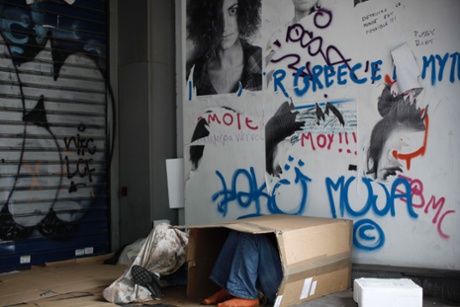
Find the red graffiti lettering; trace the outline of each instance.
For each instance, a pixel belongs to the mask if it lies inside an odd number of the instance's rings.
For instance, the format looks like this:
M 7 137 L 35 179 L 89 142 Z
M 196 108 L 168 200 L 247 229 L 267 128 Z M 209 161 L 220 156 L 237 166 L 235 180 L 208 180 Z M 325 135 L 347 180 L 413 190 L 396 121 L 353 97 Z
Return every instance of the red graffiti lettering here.
M 236 113 L 227 112 L 221 115 L 214 113 L 210 113 L 203 116 L 198 117 L 198 121 L 204 119 L 205 119 L 208 124 L 214 123 L 221 124 L 228 126 L 232 126 L 236 125 L 237 130 L 242 130 L 243 126 L 251 130 L 258 130 L 259 126 L 253 122 L 250 118 L 245 117 L 243 121 L 241 118 L 241 114 Z
M 302 148 L 309 144 L 314 151 L 318 148 L 330 150 L 334 141 L 335 134 L 331 133 L 327 134 L 319 134 L 315 137 L 310 131 L 309 133 L 305 133 L 301 135 L 300 139 Z M 339 137 L 338 143 L 340 144 L 344 143 L 347 145 L 349 144 L 348 135 L 347 133 L 338 133 L 338 139 Z M 348 149 L 345 152 L 350 153 L 357 155 L 357 151 Z M 353 131 L 352 136 L 356 144 L 356 135 Z M 337 150 L 341 153 L 344 151 L 341 147 Z
M 447 215 L 455 213 L 455 210 L 450 210 L 444 211 L 445 198 L 443 197 L 437 199 L 433 194 L 427 203 L 425 200 L 423 183 L 419 180 L 400 175 L 400 177 L 404 178 L 410 182 L 412 193 L 412 206 L 416 208 L 423 209 L 423 214 L 424 212 L 427 216 L 430 212 L 430 210 L 435 211 L 435 214 L 432 220 L 432 224 L 436 225 L 438 233 L 443 239 L 447 239 L 451 237 L 442 230 L 442 224 L 444 220 Z

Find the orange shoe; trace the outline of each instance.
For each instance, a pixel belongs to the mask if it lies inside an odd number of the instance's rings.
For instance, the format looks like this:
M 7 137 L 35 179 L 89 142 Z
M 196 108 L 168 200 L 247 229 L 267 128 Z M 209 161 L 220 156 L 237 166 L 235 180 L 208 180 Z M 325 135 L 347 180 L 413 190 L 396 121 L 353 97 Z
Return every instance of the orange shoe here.
M 234 296 L 230 294 L 223 288 L 220 289 L 220 290 L 215 293 L 211 296 L 201 301 L 201 304 L 206 305 L 214 305 L 228 300 L 234 297 Z
M 259 300 L 257 299 L 248 299 L 238 298 L 236 297 L 218 304 L 217 307 L 255 307 L 259 306 Z

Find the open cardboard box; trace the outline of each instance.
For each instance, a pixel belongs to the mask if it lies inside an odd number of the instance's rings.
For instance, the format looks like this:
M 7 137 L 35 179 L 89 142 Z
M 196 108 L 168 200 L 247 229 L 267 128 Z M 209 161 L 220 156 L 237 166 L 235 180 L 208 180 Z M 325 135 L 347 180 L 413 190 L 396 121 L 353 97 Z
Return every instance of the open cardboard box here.
M 187 296 L 194 299 L 198 299 L 206 297 L 218 290 L 209 278 L 212 268 L 229 231 L 234 230 L 256 234 L 271 234 L 276 237 L 284 276 L 279 288 L 274 306 L 288 306 L 347 289 L 351 286 L 352 220 L 284 215 L 269 215 L 265 216 L 222 222 L 210 225 L 186 226 L 190 231 L 187 259 L 189 267 L 188 277 Z

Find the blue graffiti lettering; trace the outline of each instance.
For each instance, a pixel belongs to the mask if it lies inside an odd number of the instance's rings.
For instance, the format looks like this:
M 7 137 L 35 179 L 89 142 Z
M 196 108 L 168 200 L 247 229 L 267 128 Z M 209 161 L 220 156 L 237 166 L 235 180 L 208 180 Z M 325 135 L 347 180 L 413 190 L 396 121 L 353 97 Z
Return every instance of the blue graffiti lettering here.
M 308 182 L 311 182 L 311 179 L 300 171 L 299 167 L 294 167 L 295 175 L 294 184 L 300 184 L 302 192 L 301 199 L 298 207 L 293 209 L 289 211 L 284 211 L 279 208 L 276 198 L 277 193 L 278 189 L 285 185 L 287 186 L 291 184 L 290 180 L 284 179 L 280 180 L 275 186 L 272 192 L 271 196 L 271 200 L 268 204 L 268 208 L 270 213 L 275 214 L 275 213 L 282 214 L 286 214 L 299 215 L 303 213 L 305 209 L 308 196 Z M 288 162 L 284 167 L 287 172 L 290 168 L 290 165 Z M 304 165 L 303 161 L 299 159 L 298 164 L 300 167 Z M 291 162 L 295 159 L 291 156 L 289 156 L 287 161 Z
M 368 78 L 363 78 L 359 79 L 356 77 L 355 72 L 356 71 L 362 67 L 362 64 L 360 63 L 356 63 L 351 69 L 350 74 L 349 74 L 352 81 L 357 84 L 362 84 L 366 83 L 367 79 Z
M 384 245 L 385 241 L 385 235 L 383 231 L 379 225 L 375 222 L 369 219 L 364 219 L 358 221 L 354 223 L 353 236 L 353 242 L 354 246 L 358 248 L 363 250 L 370 251 L 375 250 L 380 248 Z
M 380 67 L 383 63 L 383 61 L 382 60 L 378 60 L 371 63 L 371 79 L 373 83 L 376 81 L 377 81 L 381 80 L 382 76 L 379 73 L 381 69 Z
M 283 70 L 277 70 L 273 75 L 274 80 L 273 85 L 274 83 L 274 92 L 277 92 L 279 87 L 283 93 L 285 97 L 289 97 L 289 96 L 283 84 L 282 85 L 282 81 L 286 76 L 286 72 Z
M 349 81 L 358 84 L 363 84 L 369 81 L 369 79 L 373 82 L 380 80 L 382 77 L 380 74 L 380 67 L 383 63 L 382 60 L 378 60 L 371 63 L 370 78 L 366 77 L 362 77 L 358 78 L 356 73 L 361 70 L 362 70 L 363 66 L 361 63 L 357 63 L 350 68 L 345 64 L 340 65 L 337 69 L 333 66 L 329 65 L 316 65 L 312 68 L 310 73 L 306 73 L 308 69 L 304 66 L 300 67 L 296 72 L 293 81 L 294 91 L 297 97 L 304 96 L 310 89 L 313 93 L 322 89 L 331 87 L 336 83 L 339 85 L 346 85 Z M 273 81 L 274 91 L 277 92 L 280 88 L 285 97 L 290 97 L 283 83 L 287 74 L 284 69 L 277 69 L 273 75 Z M 304 85 L 299 85 L 301 79 Z
M 449 58 L 451 61 L 450 65 L 449 80 L 453 84 L 456 80 L 460 80 L 460 52 L 456 52 L 451 54 L 447 53 L 443 55 L 435 54 L 437 55 L 430 55 L 429 57 L 423 56 L 423 65 L 421 77 L 423 79 L 427 78 L 429 73 L 431 76 L 430 80 L 432 85 L 436 85 L 436 82 L 440 82 L 443 80 L 445 71 L 448 69 Z
M 310 84 L 310 80 L 308 75 L 305 75 L 303 78 L 304 87 L 301 90 L 298 86 L 298 81 L 300 76 L 302 72 L 305 68 L 305 66 L 302 66 L 297 72 L 294 79 L 294 90 L 297 96 L 302 96 L 308 91 Z M 287 93 L 284 90 L 283 92 L 286 97 L 289 97 Z
M 261 198 L 270 199 L 269 195 L 264 192 L 266 186 L 265 181 L 259 188 L 254 170 L 251 166 L 250 171 L 243 169 L 236 170 L 233 176 L 231 184 L 231 189 L 227 189 L 227 184 L 222 174 L 218 171 L 215 172 L 221 181 L 223 187 L 221 191 L 215 193 L 212 197 L 212 201 L 214 202 L 219 198 L 221 198 L 218 204 L 218 212 L 225 216 L 228 212 L 228 206 L 230 202 L 235 201 L 243 208 L 247 208 L 251 206 L 252 203 L 255 203 L 255 210 L 257 214 L 260 214 L 260 202 Z M 247 181 L 248 187 L 248 191 L 237 191 L 237 188 L 241 186 L 237 184 L 242 175 Z
M 335 182 L 330 178 L 326 178 L 325 182 L 329 200 L 332 217 L 338 218 L 336 208 L 339 208 L 341 217 L 348 215 L 354 218 L 362 217 L 372 212 L 376 215 L 381 217 L 389 215 L 393 217 L 396 215 L 395 202 L 397 199 L 401 199 L 407 208 L 408 215 L 415 220 L 418 216 L 414 209 L 412 203 L 412 192 L 410 183 L 407 179 L 399 177 L 393 182 L 390 191 L 384 184 L 380 183 L 376 186 L 373 185 L 374 181 L 368 178 L 362 178 L 362 182 L 366 188 L 368 193 L 366 201 L 364 204 L 352 206 L 348 198 L 350 186 L 357 178 L 353 177 L 346 179 L 342 176 Z M 384 232 L 377 223 L 370 220 L 364 220 L 354 224 L 354 239 L 356 247 L 367 250 L 373 250 L 382 246 L 384 241 Z M 370 229 L 375 230 L 379 235 L 378 239 L 366 235 L 365 232 Z M 339 198 L 337 207 L 333 195 L 333 191 L 337 192 Z M 381 193 L 377 193 L 376 188 L 382 189 L 385 199 L 379 199 Z M 379 208 L 378 203 L 384 204 L 382 208 Z M 366 245 L 368 241 L 372 241 L 372 245 Z M 359 226 L 363 228 L 358 230 Z M 361 209 L 353 209 L 357 207 Z
M 259 186 L 253 166 L 249 170 L 243 169 L 237 169 L 233 175 L 230 186 L 229 187 L 222 173 L 216 170 L 216 174 L 222 184 L 222 189 L 212 195 L 212 201 L 217 203 L 217 210 L 225 217 L 228 212 L 230 203 L 235 202 L 240 208 L 249 209 L 253 204 L 254 212 L 249 216 L 262 215 L 261 207 L 262 201 L 270 214 L 285 214 L 300 215 L 305 211 L 308 195 L 308 183 L 312 180 L 300 171 L 303 162 L 299 159 L 298 166 L 294 167 L 295 176 L 294 183 L 287 179 L 281 179 L 275 184 L 270 194 L 265 191 L 267 187 L 265 181 Z M 289 209 L 281 209 L 278 203 L 277 198 L 278 192 L 281 188 L 290 186 L 295 185 L 301 188 L 301 197 L 298 204 Z M 286 165 L 284 170 L 289 170 L 290 166 Z M 243 190 L 246 184 L 247 190 Z M 292 156 L 290 161 L 292 163 Z
M 390 192 L 386 186 L 380 183 L 379 184 L 385 194 L 386 198 L 384 201 L 385 206 L 381 209 L 378 208 L 378 196 L 376 194 L 372 185 L 373 181 L 368 178 L 363 178 L 362 181 L 367 188 L 368 196 L 366 202 L 359 211 L 352 209 L 347 195 L 349 194 L 350 184 L 354 182 L 356 178 L 353 176 L 347 180 L 342 176 L 334 183 L 331 178 L 326 178 L 326 186 L 330 203 L 332 216 L 337 219 L 336 206 L 333 196 L 333 191 L 338 192 L 339 198 L 339 203 L 340 215 L 343 217 L 346 213 L 353 217 L 360 217 L 365 215 L 372 211 L 379 216 L 385 216 L 389 214 L 394 217 L 395 215 L 395 199 L 402 199 L 406 204 L 408 213 L 411 218 L 417 218 L 418 216 L 413 207 L 411 195 L 412 195 L 410 183 L 405 178 L 397 178 L 393 183 Z M 401 185 L 405 188 L 405 192 L 396 189 Z

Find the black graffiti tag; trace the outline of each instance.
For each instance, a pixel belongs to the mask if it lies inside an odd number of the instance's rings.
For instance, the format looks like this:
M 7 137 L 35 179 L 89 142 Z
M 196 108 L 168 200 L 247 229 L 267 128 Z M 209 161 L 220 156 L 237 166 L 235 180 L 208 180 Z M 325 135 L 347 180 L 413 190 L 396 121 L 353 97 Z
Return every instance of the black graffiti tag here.
M 325 45 L 324 41 L 322 37 L 307 29 L 300 23 L 296 23 L 287 27 L 285 42 L 289 44 L 298 44 L 306 53 L 310 57 L 321 57 L 327 65 L 331 66 L 345 64 L 350 68 L 349 62 L 352 60 L 345 57 L 337 47 L 333 45 Z M 311 70 L 312 66 L 310 60 L 303 63 L 301 59 L 305 54 L 288 53 L 277 58 L 271 58 L 271 63 L 278 63 L 285 60 L 289 61 L 287 67 L 293 71 L 293 75 L 297 73 L 304 65 L 306 68 L 306 72 L 302 71 L 300 76 L 304 77 L 307 75 L 312 75 Z M 332 21 L 332 12 L 325 9 L 320 9 L 315 15 L 314 20 L 314 24 L 317 29 L 323 29 L 329 27 Z M 277 40 L 273 44 L 281 48 L 281 43 Z
M 70 150 L 73 145 L 76 153 L 80 158 L 75 161 L 71 161 L 68 156 L 65 156 L 66 169 L 67 173 L 67 178 L 71 179 L 77 175 L 79 175 L 80 178 L 87 177 L 90 183 L 92 182 L 92 175 L 95 171 L 95 168 L 91 168 L 91 163 L 93 159 L 84 157 L 87 153 L 91 155 L 95 154 L 97 151 L 93 138 L 86 138 L 77 133 L 76 136 L 69 137 L 64 138 L 64 141 L 66 150 Z M 82 187 L 87 186 L 83 183 L 76 183 L 72 181 L 71 187 L 69 189 L 69 193 L 76 192 L 78 187 Z M 78 127 L 78 132 L 83 132 L 87 129 L 82 123 Z

